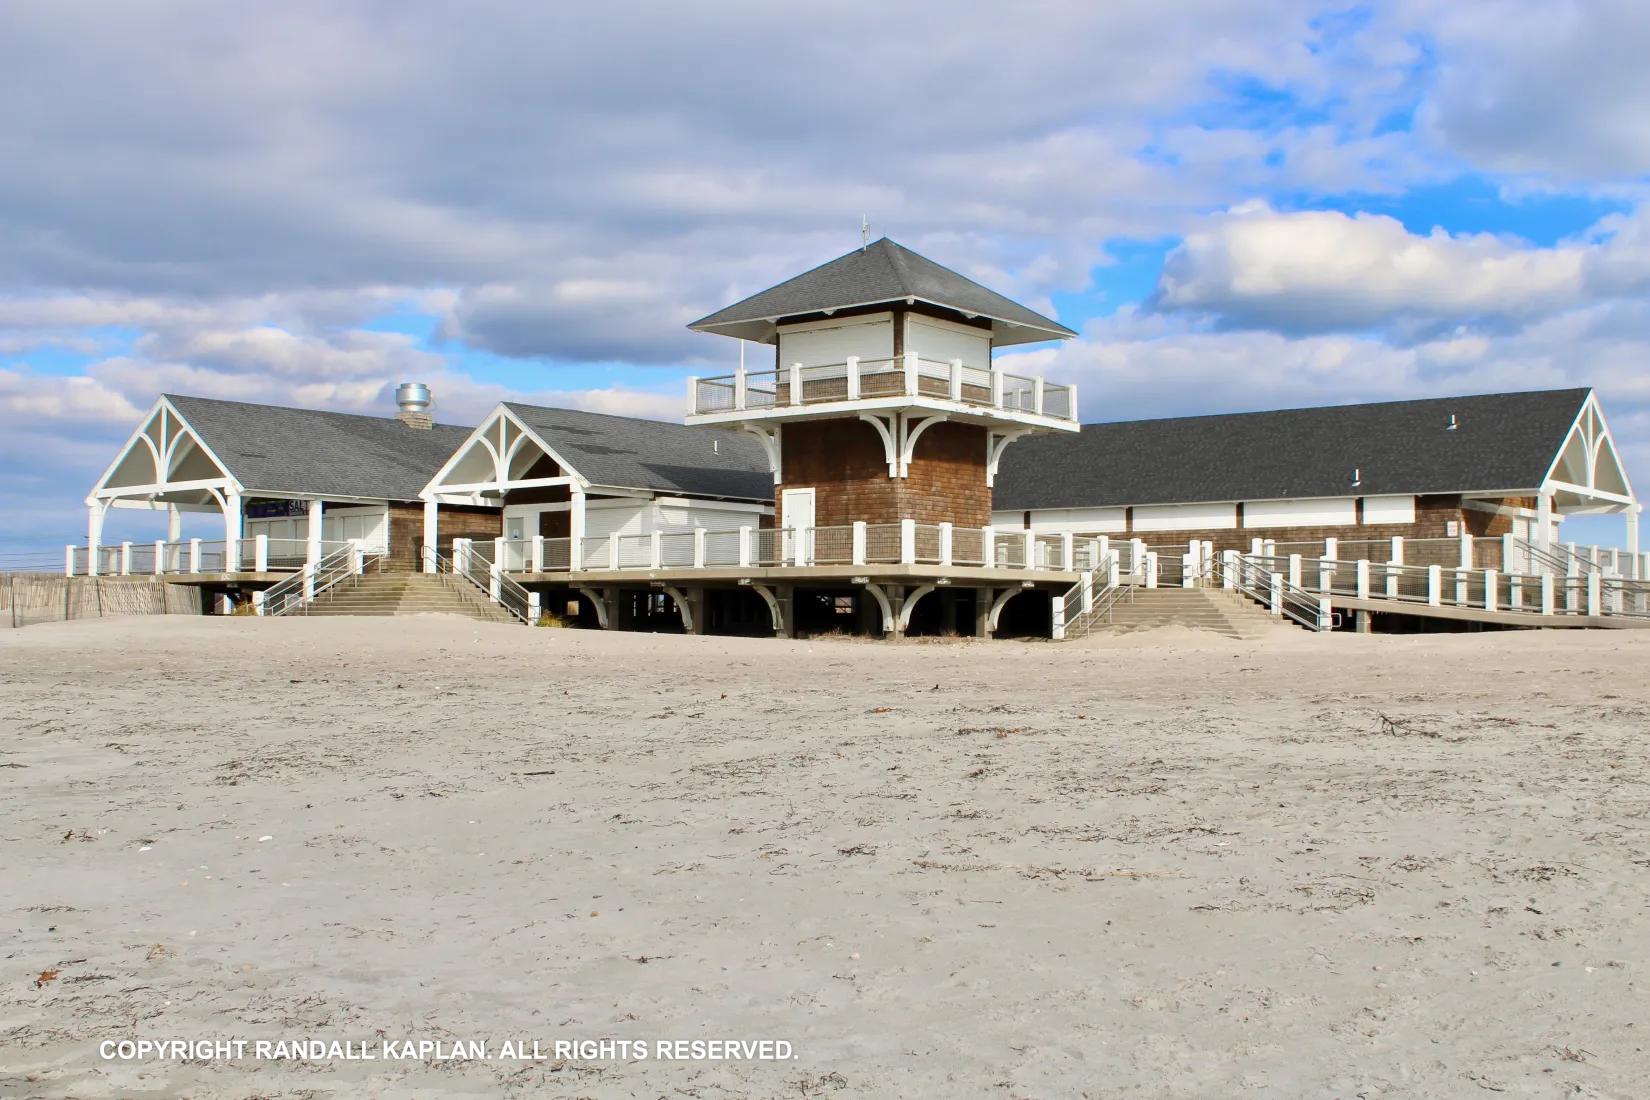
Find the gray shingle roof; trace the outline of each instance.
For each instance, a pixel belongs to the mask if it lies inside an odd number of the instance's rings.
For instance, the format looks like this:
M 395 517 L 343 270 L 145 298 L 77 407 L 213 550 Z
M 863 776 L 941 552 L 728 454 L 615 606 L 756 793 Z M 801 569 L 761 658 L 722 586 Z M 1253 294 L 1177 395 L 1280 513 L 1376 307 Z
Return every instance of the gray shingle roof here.
M 773 341 L 773 320 L 830 310 L 915 299 L 994 321 L 994 342 L 997 346 L 1075 336 L 1070 329 L 884 237 L 862 249 L 858 249 L 692 323 L 689 328 L 767 342 Z
M 166 396 L 247 491 L 275 495 L 310 495 L 412 501 L 472 429 L 438 424 L 428 431 L 412 429 L 390 418 L 172 395 Z
M 1004 454 L 994 488 L 994 507 L 1005 510 L 1305 498 L 1361 495 L 1484 492 L 1539 488 L 1590 390 L 1582 388 L 1086 425 L 1075 435 L 1038 436 L 1015 443 Z M 1454 414 L 1458 429 L 1445 430 Z M 1355 468 L 1362 485 L 1351 486 Z
M 773 482 L 764 451 L 755 439 L 746 433 L 508 402 L 505 406 L 591 484 L 767 502 L 773 499 Z

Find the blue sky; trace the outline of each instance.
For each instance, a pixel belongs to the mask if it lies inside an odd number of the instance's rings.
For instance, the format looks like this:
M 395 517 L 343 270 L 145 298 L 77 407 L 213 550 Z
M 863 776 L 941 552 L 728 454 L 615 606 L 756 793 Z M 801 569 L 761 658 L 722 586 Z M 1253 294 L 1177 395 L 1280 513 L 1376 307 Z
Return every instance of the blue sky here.
M 603 11 L 484 2 L 457 9 L 296 2 L 250 13 L 197 4 L 11 4 L 0 49 L 0 156 L 0 373 L 0 555 L 61 545 L 83 532 L 82 496 L 140 413 L 162 390 L 381 413 L 399 380 L 431 382 L 442 418 L 464 423 L 503 396 L 657 417 L 679 417 L 683 377 L 734 362 L 736 344 L 686 332 L 685 321 L 857 246 L 862 214 L 874 230 L 1061 318 L 1080 339 L 1019 353 L 1051 376 L 1080 381 L 1088 420 L 1556 386 L 1595 385 L 1636 481 L 1650 484 L 1650 99 L 1650 23 L 1632 3 L 1186 3 L 1032 3 L 1007 37 L 993 12 L 924 5 L 830 4 L 798 35 L 798 10 L 753 3 L 657 4 Z M 1576 537 L 1617 542 L 1623 526 L 1577 522 Z M 131 537 L 153 537 L 151 517 L 122 517 Z

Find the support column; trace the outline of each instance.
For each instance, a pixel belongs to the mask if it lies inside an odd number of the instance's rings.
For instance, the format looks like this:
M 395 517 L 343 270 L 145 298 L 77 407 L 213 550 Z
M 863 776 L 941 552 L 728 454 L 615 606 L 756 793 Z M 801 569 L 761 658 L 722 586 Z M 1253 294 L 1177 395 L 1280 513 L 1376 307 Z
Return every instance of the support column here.
M 974 590 L 975 600 L 974 605 L 974 637 L 983 639 L 990 637 L 989 618 L 990 608 L 996 597 L 996 590 L 989 588 Z
M 1626 526 L 1625 548 L 1629 558 L 1626 574 L 1633 579 L 1647 579 L 1642 576 L 1642 560 L 1640 556 L 1640 523 L 1643 506 L 1635 504 L 1629 506 L 1625 512 Z
M 181 529 L 182 525 L 181 512 L 176 505 L 168 504 L 167 529 L 166 542 L 175 544 L 181 541 Z
M 225 535 L 225 568 L 227 572 L 239 572 L 241 567 L 241 550 L 240 541 L 243 535 L 244 524 L 242 499 L 239 493 L 233 490 L 226 490 L 224 494 L 223 512 Z
M 421 552 L 421 567 L 424 572 L 433 573 L 438 571 L 435 555 L 439 553 L 439 503 L 434 500 L 429 500 L 424 503 L 423 512 L 422 543 L 428 552 Z
M 102 500 L 94 500 L 88 503 L 88 564 L 87 575 L 96 576 L 100 573 L 99 560 L 103 525 L 106 507 Z
M 1538 498 L 1536 529 L 1531 540 L 1532 544 L 1544 550 L 1550 549 L 1552 542 L 1552 532 L 1551 528 L 1553 499 L 1550 493 L 1539 493 Z
M 569 567 L 570 571 L 576 572 L 583 569 L 582 544 L 585 534 L 586 508 L 586 496 L 583 488 L 576 484 L 570 486 Z

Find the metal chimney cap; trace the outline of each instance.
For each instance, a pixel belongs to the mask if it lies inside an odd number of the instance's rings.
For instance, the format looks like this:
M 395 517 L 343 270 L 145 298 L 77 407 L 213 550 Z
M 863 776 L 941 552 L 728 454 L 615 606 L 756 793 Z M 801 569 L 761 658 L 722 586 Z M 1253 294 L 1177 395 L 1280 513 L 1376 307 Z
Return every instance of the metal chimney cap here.
M 427 412 L 432 402 L 431 392 L 427 384 L 412 382 L 399 384 L 394 395 L 400 411 L 419 413 Z

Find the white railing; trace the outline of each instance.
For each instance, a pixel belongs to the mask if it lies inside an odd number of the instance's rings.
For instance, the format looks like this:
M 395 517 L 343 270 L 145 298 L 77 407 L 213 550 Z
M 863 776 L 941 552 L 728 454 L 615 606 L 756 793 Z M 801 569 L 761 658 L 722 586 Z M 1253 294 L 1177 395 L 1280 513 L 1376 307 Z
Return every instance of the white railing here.
M 129 542 L 95 547 L 71 546 L 65 548 L 65 575 L 171 575 L 226 572 L 287 573 L 301 572 L 310 561 L 332 556 L 352 543 L 344 540 L 323 540 L 312 554 L 308 540 L 276 538 L 258 535 L 232 541 L 193 539 Z M 375 556 L 388 553 L 382 538 L 362 542 L 362 551 Z
M 689 379 L 689 397 L 692 416 L 770 410 L 892 397 L 926 398 L 999 411 L 1034 415 L 1062 421 L 1077 420 L 1076 386 L 1048 382 L 1044 379 L 1007 374 L 996 366 L 985 368 L 964 365 L 960 359 L 941 361 L 925 359 L 913 351 L 896 359 L 847 358 L 844 362 L 807 366 L 797 363 L 771 370 L 742 371 L 729 375 Z
M 1594 573 L 1557 574 L 1550 572 L 1509 573 L 1492 568 L 1337 559 L 1243 554 L 1228 550 L 1219 556 L 1215 574 L 1226 588 L 1240 590 L 1278 614 L 1288 615 L 1315 629 L 1328 628 L 1328 609 L 1335 597 L 1445 608 L 1456 608 L 1531 617 L 1572 616 L 1650 620 L 1650 581 Z
M 1115 560 L 1105 538 L 903 521 L 877 524 L 861 522 L 796 530 L 749 526 L 717 530 L 689 527 L 666 528 L 655 532 L 588 536 L 579 540 L 577 558 L 570 539 L 495 540 L 493 553 L 510 573 L 552 573 L 884 565 L 917 565 L 968 568 L 1027 569 L 1080 574 Z
M 307 563 L 291 576 L 280 581 L 266 590 L 254 594 L 253 603 L 256 615 L 281 616 L 304 610 L 317 596 L 349 578 L 361 575 L 369 558 L 358 545 L 346 543 L 322 558 L 312 567 Z

